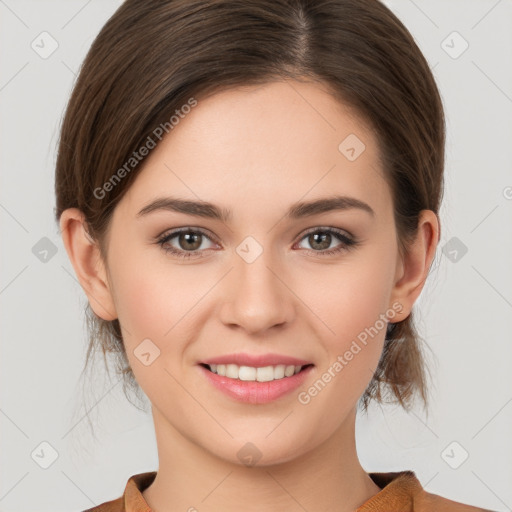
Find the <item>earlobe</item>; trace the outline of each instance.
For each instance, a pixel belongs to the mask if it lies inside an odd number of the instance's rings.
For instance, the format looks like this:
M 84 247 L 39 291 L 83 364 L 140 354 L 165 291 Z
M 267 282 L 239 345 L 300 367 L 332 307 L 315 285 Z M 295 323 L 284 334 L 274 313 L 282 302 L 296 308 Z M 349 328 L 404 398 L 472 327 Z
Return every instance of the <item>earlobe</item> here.
M 397 321 L 404 321 L 409 315 L 416 300 L 419 296 L 425 284 L 431 264 L 435 255 L 437 245 L 439 241 L 439 224 L 437 216 L 432 210 L 422 210 L 419 217 L 417 234 L 416 238 L 403 258 L 397 263 L 397 278 L 392 291 L 390 307 L 394 303 L 398 303 L 402 306 L 402 310 Z
M 83 213 L 78 208 L 68 208 L 62 214 L 60 220 L 60 228 L 65 248 L 76 275 L 88 298 L 91 307 L 96 315 L 101 318 L 109 321 L 117 318 L 113 297 L 109 285 L 104 263 L 103 263 L 98 245 L 92 239 L 85 229 L 85 221 Z

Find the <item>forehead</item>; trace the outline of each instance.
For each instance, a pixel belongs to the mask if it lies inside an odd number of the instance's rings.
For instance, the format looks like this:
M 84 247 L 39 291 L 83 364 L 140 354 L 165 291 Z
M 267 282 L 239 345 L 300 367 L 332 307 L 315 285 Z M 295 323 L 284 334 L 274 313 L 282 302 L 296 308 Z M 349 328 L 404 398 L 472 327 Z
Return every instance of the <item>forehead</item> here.
M 245 86 L 222 91 L 203 99 L 197 97 L 197 105 L 181 116 L 179 121 L 148 156 L 142 169 L 118 207 L 133 216 L 152 198 L 167 194 L 193 200 L 205 200 L 230 209 L 236 218 L 237 212 L 250 216 L 272 212 L 276 214 L 292 203 L 336 193 L 353 196 L 370 203 L 375 210 L 389 210 L 390 193 L 381 168 L 376 135 L 354 110 L 336 100 L 321 84 L 292 81 L 278 81 L 259 86 Z

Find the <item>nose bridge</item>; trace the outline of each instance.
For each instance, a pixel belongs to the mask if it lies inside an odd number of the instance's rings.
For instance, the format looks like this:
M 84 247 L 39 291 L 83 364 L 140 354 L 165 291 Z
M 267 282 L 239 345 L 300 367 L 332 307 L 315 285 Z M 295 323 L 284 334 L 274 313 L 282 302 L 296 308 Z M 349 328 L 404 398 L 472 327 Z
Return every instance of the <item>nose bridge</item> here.
M 227 324 L 236 324 L 250 332 L 261 331 L 290 321 L 293 313 L 292 295 L 284 284 L 277 276 L 284 275 L 279 269 L 278 258 L 274 258 L 272 249 L 264 247 L 252 237 L 247 237 L 236 249 L 233 256 L 234 268 L 231 273 L 229 285 L 230 289 L 226 292 L 222 312 L 222 320 Z

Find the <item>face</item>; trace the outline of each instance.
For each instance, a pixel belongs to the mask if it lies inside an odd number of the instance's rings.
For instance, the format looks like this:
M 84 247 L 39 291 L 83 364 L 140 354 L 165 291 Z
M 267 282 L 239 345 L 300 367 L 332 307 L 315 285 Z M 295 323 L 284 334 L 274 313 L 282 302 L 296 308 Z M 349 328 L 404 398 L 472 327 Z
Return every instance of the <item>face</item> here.
M 390 188 L 383 178 L 375 135 L 356 115 L 329 95 L 318 83 L 275 82 L 262 86 L 227 90 L 199 101 L 150 154 L 144 168 L 114 211 L 108 239 L 108 286 L 123 332 L 128 358 L 138 382 L 152 403 L 156 428 L 186 438 L 205 451 L 229 461 L 240 462 L 239 449 L 249 442 L 257 448 L 261 464 L 284 462 L 313 449 L 342 430 L 368 384 L 382 352 L 387 322 L 405 318 L 393 287 L 403 268 L 398 253 Z M 164 208 L 145 208 L 162 197 L 213 204 L 226 218 L 211 217 L 212 208 L 187 212 L 185 203 Z M 203 363 L 213 360 L 250 368 L 228 367 L 228 376 L 214 375 Z M 347 200 L 316 207 L 297 207 L 301 204 L 342 197 Z M 296 376 L 283 377 L 281 367 L 303 366 Z

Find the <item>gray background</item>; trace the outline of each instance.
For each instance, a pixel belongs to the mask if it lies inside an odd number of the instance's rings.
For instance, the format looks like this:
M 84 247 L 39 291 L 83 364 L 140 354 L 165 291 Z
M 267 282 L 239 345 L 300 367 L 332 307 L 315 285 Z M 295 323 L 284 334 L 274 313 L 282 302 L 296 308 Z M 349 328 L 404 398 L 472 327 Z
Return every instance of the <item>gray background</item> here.
M 121 2 L 100 0 L 32 1 L 0 0 L 1 73 L 0 77 L 1 183 L 0 192 L 1 252 L 0 287 L 1 322 L 0 397 L 0 511 L 58 511 L 81 510 L 120 496 L 129 476 L 159 467 L 151 416 L 135 409 L 124 397 L 118 377 L 103 378 L 101 361 L 86 405 L 83 400 L 79 376 L 83 365 L 86 339 L 83 311 L 87 299 L 76 279 L 53 218 L 55 150 L 60 122 L 77 71 L 95 35 Z M 446 189 L 441 215 L 442 233 L 434 270 L 416 306 L 421 333 L 436 356 L 429 361 L 434 376 L 433 403 L 428 419 L 418 408 L 408 415 L 395 406 L 371 407 L 368 417 L 358 415 L 357 442 L 361 461 L 366 471 L 398 471 L 412 468 L 426 490 L 455 500 L 499 511 L 512 511 L 512 235 L 512 8 L 511 0 L 391 0 L 386 2 L 413 34 L 432 67 L 445 104 L 447 120 Z M 47 59 L 39 54 L 52 48 L 49 36 L 39 36 L 46 30 L 59 46 Z M 85 414 L 89 409 L 98 438 L 91 437 Z M 52 245 L 56 254 L 41 252 Z

